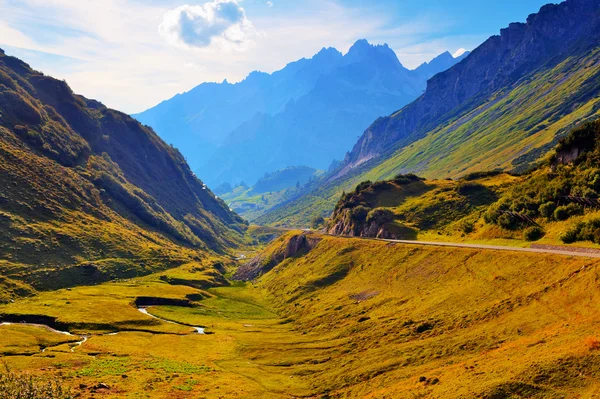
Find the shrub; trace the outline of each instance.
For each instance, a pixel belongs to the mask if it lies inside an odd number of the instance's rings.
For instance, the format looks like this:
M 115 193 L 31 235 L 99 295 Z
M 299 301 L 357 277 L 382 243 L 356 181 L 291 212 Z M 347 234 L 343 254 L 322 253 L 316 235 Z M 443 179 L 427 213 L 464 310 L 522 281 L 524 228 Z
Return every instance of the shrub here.
M 490 171 L 485 171 L 473 172 L 466 175 L 461 178 L 463 180 L 467 181 L 476 180 L 482 178 L 491 177 L 496 176 L 502 173 L 504 173 L 500 170 L 494 170 Z
M 593 219 L 586 222 L 579 223 L 566 232 L 560 237 L 563 242 L 568 243 L 572 243 L 578 241 L 591 241 L 595 243 L 600 243 L 600 219 Z
M 540 206 L 538 210 L 539 210 L 540 215 L 546 218 L 551 219 L 553 216 L 555 209 L 556 211 L 556 206 L 554 202 L 547 202 L 541 205 Z
M 567 205 L 567 211 L 570 217 L 571 216 L 581 215 L 584 213 L 584 209 L 581 205 L 574 203 L 570 203 L 572 204 Z
M 350 216 L 352 220 L 360 222 L 366 221 L 365 220 L 369 212 L 369 208 L 366 207 L 362 205 L 360 205 L 355 207 L 350 210 Z
M 578 241 L 578 231 L 580 231 L 576 228 L 574 228 L 567 231 L 560 236 L 560 240 L 564 243 L 569 244 Z
M 486 188 L 482 184 L 473 182 L 462 182 L 458 184 L 457 189 L 456 189 L 458 193 L 465 196 L 481 190 L 484 190 Z
M 569 218 L 569 214 L 568 210 L 566 206 L 560 206 L 555 209 L 554 214 L 554 219 L 561 221 L 567 220 Z
M 355 192 L 358 193 L 368 188 L 372 185 L 372 182 L 368 180 L 362 182 L 357 185 Z
M 484 217 L 484 221 L 489 224 L 496 224 L 501 214 L 500 213 L 497 209 L 495 209 L 492 207 L 485 212 L 483 216 Z
M 322 216 L 318 215 L 315 215 L 311 220 L 311 228 L 316 229 L 317 229 L 324 225 L 325 221 L 325 220 Z
M 523 234 L 524 234 L 524 239 L 527 241 L 536 241 L 542 238 L 544 234 L 544 233 L 543 229 L 538 226 L 533 226 L 526 229 L 525 230 Z
M 0 374 L 0 399 L 12 399 L 16 398 L 31 399 L 71 399 L 72 397 L 68 390 L 64 388 L 57 382 L 43 382 L 31 376 L 9 373 L 7 374 Z
M 510 215 L 505 213 L 506 214 L 501 214 L 497 219 L 497 224 L 501 227 L 502 227 L 506 229 L 514 229 L 516 228 L 518 224 L 514 218 Z
M 424 180 L 424 179 L 414 174 L 410 173 L 408 174 L 398 174 L 394 179 L 395 183 L 400 185 L 409 184 L 413 182 L 420 181 Z
M 466 234 L 469 234 L 475 230 L 475 226 L 473 222 L 472 221 L 464 220 L 460 223 L 460 230 Z
M 379 224 L 383 224 L 388 223 L 394 220 L 395 214 L 391 210 L 383 208 L 378 208 L 371 211 L 367 216 L 367 222 L 370 223 L 375 222 Z

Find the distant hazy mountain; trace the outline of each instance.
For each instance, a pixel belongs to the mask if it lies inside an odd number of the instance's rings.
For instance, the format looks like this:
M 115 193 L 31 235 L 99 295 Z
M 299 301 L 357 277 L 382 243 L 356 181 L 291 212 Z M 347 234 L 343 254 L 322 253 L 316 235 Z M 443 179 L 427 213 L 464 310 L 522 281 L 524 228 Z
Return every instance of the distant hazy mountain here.
M 239 84 L 203 84 L 189 92 L 175 97 L 135 117 L 154 128 L 166 141 L 183 150 L 190 164 L 209 185 L 215 186 L 224 182 L 236 184 L 242 181 L 252 184 L 266 173 L 292 166 L 303 165 L 325 170 L 334 158 L 341 159 L 364 130 L 376 118 L 393 112 L 419 96 L 425 88 L 427 79 L 460 61 L 466 54 L 456 59 L 446 53 L 412 71 L 402 66 L 395 54 L 387 45 L 373 46 L 361 39 L 344 55 L 332 48 L 322 50 L 311 59 L 304 59 L 290 64 L 280 71 L 270 74 L 255 72 Z
M 310 59 L 303 59 L 289 64 L 283 69 L 272 74 L 255 71 L 240 83 L 231 84 L 226 81 L 222 83 L 204 83 L 188 92 L 178 95 L 144 112 L 133 116 L 143 123 L 152 126 L 165 141 L 184 151 L 193 170 L 203 164 L 223 141 L 229 133 L 245 122 L 253 118 L 257 113 L 274 114 L 281 112 L 289 101 L 303 96 L 311 90 L 320 76 L 330 72 L 342 62 L 342 54 L 333 48 L 324 49 Z
M 268 192 L 279 191 L 288 188 L 304 185 L 313 178 L 317 176 L 318 172 L 316 169 L 303 166 L 296 166 L 294 167 L 290 167 L 270 173 L 265 174 L 252 188 L 251 193 L 254 194 L 260 194 Z

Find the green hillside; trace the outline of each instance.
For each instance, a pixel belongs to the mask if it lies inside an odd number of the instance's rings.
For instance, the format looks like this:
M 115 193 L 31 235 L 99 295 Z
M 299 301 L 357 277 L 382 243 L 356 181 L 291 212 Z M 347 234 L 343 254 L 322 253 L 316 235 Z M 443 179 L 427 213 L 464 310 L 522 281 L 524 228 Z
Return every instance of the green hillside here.
M 181 154 L 158 138 L 154 132 L 126 115 L 74 94 L 65 83 L 37 72 L 21 61 L 0 52 L 0 272 L 1 300 L 45 289 L 91 283 L 151 272 L 205 257 L 211 251 L 223 252 L 243 241 L 246 226 L 241 218 L 230 211 L 223 201 L 219 200 L 193 175 Z

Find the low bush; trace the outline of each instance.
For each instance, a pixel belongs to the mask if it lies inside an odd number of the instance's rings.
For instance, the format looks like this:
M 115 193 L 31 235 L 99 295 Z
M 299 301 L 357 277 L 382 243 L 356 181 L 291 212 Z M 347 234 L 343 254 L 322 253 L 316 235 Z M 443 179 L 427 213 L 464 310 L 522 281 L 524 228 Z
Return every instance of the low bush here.
M 472 233 L 475 229 L 475 225 L 472 221 L 464 220 L 460 223 L 460 229 L 463 233 L 468 234 Z
M 539 211 L 540 215 L 548 219 L 552 219 L 555 209 L 556 211 L 556 206 L 554 202 L 547 202 L 541 205 L 540 204 Z
M 366 181 L 364 181 L 358 184 L 355 190 L 356 193 L 361 193 L 359 192 L 363 191 L 368 188 L 372 185 L 372 182 L 368 180 Z
M 471 182 L 462 182 L 458 184 L 456 191 L 460 194 L 465 196 L 482 190 L 485 190 L 485 186 L 479 183 Z
M 511 230 L 517 228 L 519 224 L 516 219 L 512 216 L 506 213 L 502 214 L 497 218 L 496 222 L 500 227 Z
M 410 184 L 410 183 L 424 180 L 424 179 L 414 174 L 410 173 L 411 174 L 399 174 L 394 178 L 394 182 L 399 185 Z
M 562 221 L 567 220 L 569 217 L 569 212 L 566 206 L 560 206 L 555 209 L 555 210 L 553 215 L 555 220 Z
M 378 208 L 369 212 L 366 220 L 368 224 L 374 222 L 379 224 L 383 224 L 388 223 L 394 220 L 395 216 L 391 210 L 383 208 Z
M 583 215 L 584 211 L 584 209 L 581 205 L 574 203 L 567 205 L 567 211 L 570 217 L 571 216 Z
M 325 220 L 322 216 L 318 215 L 315 215 L 311 220 L 311 228 L 315 229 L 319 229 L 321 227 L 325 224 Z
M 600 244 L 600 219 L 593 219 L 588 221 L 579 223 L 561 235 L 560 239 L 565 243 L 571 243 L 579 241 L 591 241 L 595 243 Z
M 473 172 L 466 175 L 461 178 L 461 180 L 469 181 L 483 178 L 496 176 L 503 173 L 503 171 L 499 170 L 494 170 L 490 171 L 483 171 Z
M 523 235 L 525 240 L 528 241 L 536 241 L 540 239 L 544 236 L 544 232 L 542 228 L 538 226 L 533 226 L 524 230 Z
M 350 215 L 351 219 L 357 222 L 364 222 L 370 210 L 370 209 L 362 205 L 358 205 L 360 206 L 355 207 L 350 210 Z

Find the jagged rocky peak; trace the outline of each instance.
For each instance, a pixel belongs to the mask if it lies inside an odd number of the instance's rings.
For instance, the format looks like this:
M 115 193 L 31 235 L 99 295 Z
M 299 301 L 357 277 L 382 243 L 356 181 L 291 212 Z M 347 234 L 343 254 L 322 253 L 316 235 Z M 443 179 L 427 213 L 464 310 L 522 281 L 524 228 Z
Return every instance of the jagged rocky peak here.
M 337 50 L 336 48 L 332 47 L 323 47 L 313 58 L 313 59 L 326 58 L 340 58 L 342 57 L 342 53 Z
M 360 62 L 371 61 L 380 62 L 384 60 L 402 65 L 401 64 L 395 53 L 387 44 L 379 45 L 372 45 L 365 39 L 357 40 L 345 56 L 346 61 L 351 62 Z

